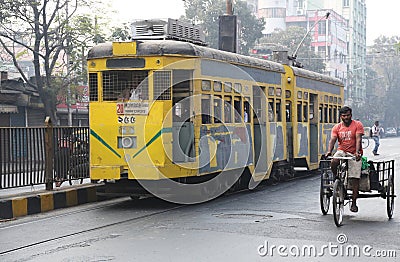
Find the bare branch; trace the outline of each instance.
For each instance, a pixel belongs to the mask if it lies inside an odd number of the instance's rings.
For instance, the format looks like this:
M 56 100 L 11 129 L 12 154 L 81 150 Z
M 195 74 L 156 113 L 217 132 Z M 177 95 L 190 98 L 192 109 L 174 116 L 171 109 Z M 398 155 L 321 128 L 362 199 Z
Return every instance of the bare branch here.
M 32 86 L 34 86 L 36 89 L 36 86 L 32 85 L 27 77 L 24 72 L 19 65 L 17 60 L 15 56 L 13 51 L 8 48 L 4 41 L 0 38 L 0 42 L 4 48 L 7 53 L 12 57 L 12 60 L 14 65 L 17 69 L 21 76 L 24 80 L 26 82 Z

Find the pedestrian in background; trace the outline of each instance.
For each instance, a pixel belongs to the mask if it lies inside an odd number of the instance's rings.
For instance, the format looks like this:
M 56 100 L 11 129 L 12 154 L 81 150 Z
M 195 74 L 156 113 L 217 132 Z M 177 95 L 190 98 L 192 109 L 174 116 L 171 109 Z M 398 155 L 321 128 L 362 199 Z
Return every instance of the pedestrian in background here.
M 374 140 L 375 144 L 374 148 L 372 152 L 375 156 L 378 155 L 378 150 L 380 143 L 380 132 L 379 121 L 375 121 L 374 125 L 372 127 L 372 139 Z

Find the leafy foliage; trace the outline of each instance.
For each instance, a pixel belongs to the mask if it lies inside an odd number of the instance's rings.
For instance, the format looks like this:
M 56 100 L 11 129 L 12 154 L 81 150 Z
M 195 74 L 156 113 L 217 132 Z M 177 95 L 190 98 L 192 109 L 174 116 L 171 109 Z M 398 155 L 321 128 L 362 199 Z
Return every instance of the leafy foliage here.
M 292 26 L 287 28 L 287 30 L 277 30 L 267 37 L 260 39 L 259 46 L 271 46 L 275 49 L 282 49 L 288 51 L 288 55 L 292 55 L 295 51 L 301 40 L 306 33 L 306 28 Z M 322 73 L 325 71 L 325 65 L 323 59 L 318 55 L 314 52 L 310 50 L 311 42 L 311 37 L 308 35 L 300 47 L 297 53 L 297 61 L 301 63 L 304 67 L 306 69 L 317 72 Z
M 213 48 L 218 48 L 219 22 L 219 16 L 226 14 L 226 4 L 225 0 L 185 0 L 185 7 L 186 19 L 191 22 L 202 26 L 206 36 L 206 42 Z M 248 54 L 250 48 L 254 46 L 256 40 L 262 37 L 262 30 L 264 27 L 265 23 L 262 19 L 258 19 L 253 15 L 248 7 L 246 2 L 242 1 L 237 1 L 235 4 L 234 13 L 240 22 L 239 43 L 240 48 L 239 53 L 244 54 Z
M 86 70 L 84 53 L 93 43 L 106 40 L 98 29 L 97 21 L 93 22 L 89 15 L 76 16 L 78 8 L 89 6 L 88 0 L 60 0 L 56 1 L 48 0 L 41 1 L 37 0 L 2 0 L 0 4 L 0 45 L 3 51 L 1 55 L 4 60 L 12 62 L 26 83 L 37 90 L 45 107 L 46 113 L 56 125 L 57 121 L 56 111 L 57 96 L 60 90 L 66 90 L 67 86 L 72 88 L 86 80 Z M 34 77 L 21 67 L 19 62 L 23 60 L 33 61 Z
M 378 80 L 378 85 L 383 86 L 383 96 L 384 98 L 382 102 L 384 107 L 383 123 L 387 126 L 393 126 L 397 127 L 400 126 L 400 112 L 398 109 L 398 105 L 400 102 L 400 76 L 398 73 L 400 69 L 399 48 L 400 36 L 388 37 L 382 36 L 374 40 L 374 44 L 371 49 L 374 55 L 373 66 L 378 75 L 382 76 L 383 80 Z

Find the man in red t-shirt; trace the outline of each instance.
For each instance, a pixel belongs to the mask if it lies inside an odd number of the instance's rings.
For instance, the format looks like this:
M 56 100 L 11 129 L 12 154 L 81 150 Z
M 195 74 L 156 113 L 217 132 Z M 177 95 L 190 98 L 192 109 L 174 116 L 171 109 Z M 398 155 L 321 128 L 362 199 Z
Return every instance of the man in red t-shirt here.
M 352 204 L 350 210 L 353 212 L 358 212 L 358 208 L 356 204 L 356 200 L 358 196 L 359 186 L 359 182 L 361 174 L 361 169 L 362 163 L 361 159 L 362 153 L 361 141 L 364 134 L 364 128 L 361 122 L 356 120 L 352 120 L 352 110 L 349 106 L 344 106 L 339 111 L 341 122 L 334 126 L 331 132 L 331 138 L 329 142 L 328 150 L 325 156 L 330 156 L 335 145 L 336 141 L 338 141 L 338 149 L 334 156 L 342 157 L 351 156 L 355 156 L 355 160 L 348 160 L 348 177 L 351 181 L 353 191 L 352 200 Z M 331 162 L 331 169 L 334 175 L 337 173 L 337 168 L 339 164 L 339 159 L 333 158 Z

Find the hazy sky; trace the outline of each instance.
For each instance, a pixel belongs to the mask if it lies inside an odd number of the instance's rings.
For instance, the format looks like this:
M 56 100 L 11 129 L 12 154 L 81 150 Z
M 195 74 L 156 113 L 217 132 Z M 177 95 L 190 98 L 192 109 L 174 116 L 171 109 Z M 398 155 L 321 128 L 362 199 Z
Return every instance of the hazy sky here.
M 390 36 L 400 36 L 400 30 L 399 26 L 400 20 L 400 12 L 399 14 L 400 6 L 400 1 L 396 0 L 366 0 L 367 12 L 367 45 L 372 44 L 374 39 L 375 39 L 381 35 Z
M 184 2 L 181 0 L 113 0 L 111 4 L 121 15 L 121 19 L 136 19 L 159 18 L 173 18 L 177 19 L 182 15 L 184 15 Z
M 121 20 L 128 21 L 134 19 L 159 18 L 178 18 L 184 14 L 184 5 L 182 0 L 113 0 L 111 5 L 119 12 Z M 372 44 L 374 39 L 381 35 L 391 36 L 396 35 L 400 35 L 400 27 L 397 25 L 400 24 L 400 1 L 396 0 L 366 0 L 367 8 L 367 45 Z

